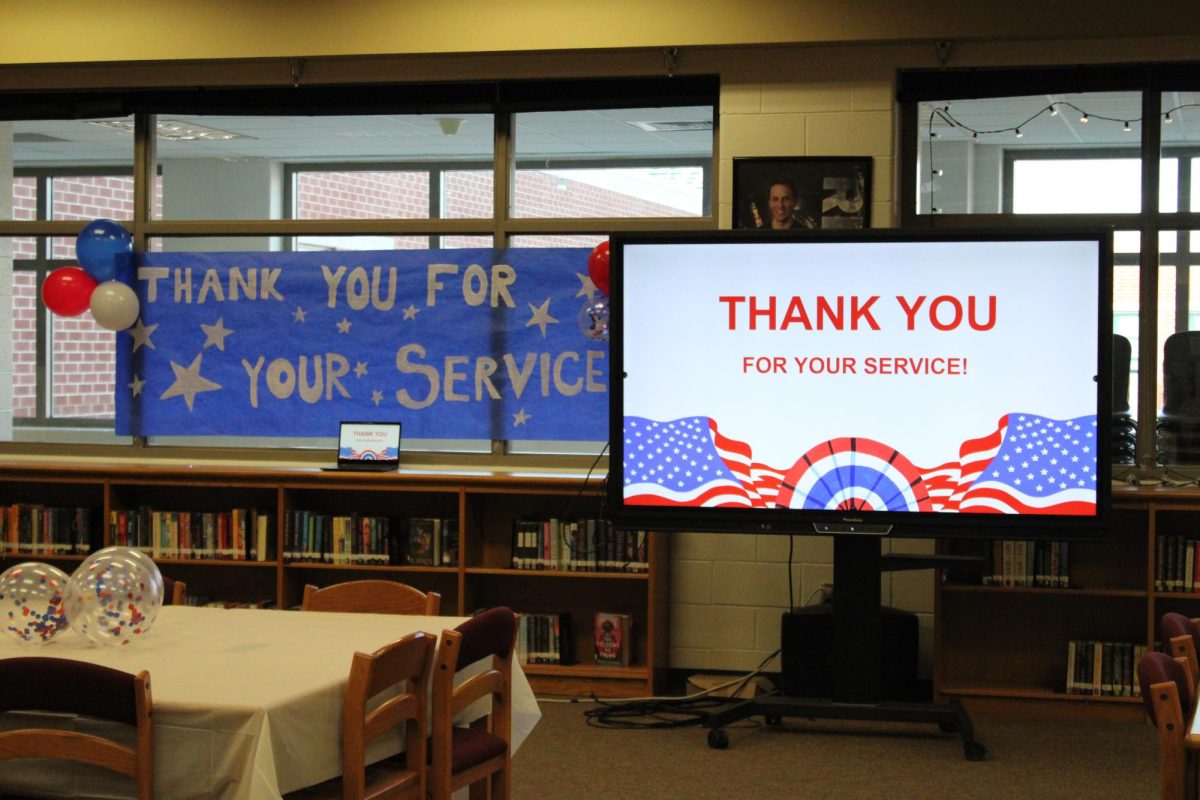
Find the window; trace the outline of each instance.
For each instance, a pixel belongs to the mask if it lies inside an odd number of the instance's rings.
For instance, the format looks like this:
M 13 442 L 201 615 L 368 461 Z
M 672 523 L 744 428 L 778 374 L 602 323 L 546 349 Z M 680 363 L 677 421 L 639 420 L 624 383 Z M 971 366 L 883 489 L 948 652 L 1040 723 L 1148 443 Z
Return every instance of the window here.
M 1090 68 L 927 73 L 905 73 L 901 82 L 904 146 L 903 224 L 923 226 L 1068 227 L 1097 224 L 1114 227 L 1113 332 L 1130 342 L 1129 413 L 1137 421 L 1138 464 L 1200 464 L 1200 447 L 1181 446 L 1182 437 L 1155 435 L 1175 421 L 1164 420 L 1164 347 L 1170 334 L 1200 327 L 1200 288 L 1193 288 L 1198 258 L 1196 230 L 1200 227 L 1200 189 L 1193 174 L 1200 150 L 1191 132 L 1200 122 L 1200 71 L 1193 65 L 1149 68 Z M 1195 437 L 1200 446 L 1200 419 L 1184 421 L 1183 438 Z M 1158 290 L 1147 298 L 1142 288 L 1152 284 Z M 1084 91 L 1062 92 L 1067 86 Z
M 590 247 L 604 239 L 616 220 L 641 216 L 669 230 L 689 225 L 712 228 L 713 113 L 717 83 L 709 77 L 665 80 L 511 84 L 422 87 L 339 87 L 286 92 L 226 89 L 88 95 L 89 108 L 133 108 L 129 116 L 80 120 L 22 119 L 0 124 L 0 163 L 11 152 L 14 177 L 0 188 L 0 219 L 11 222 L 0 242 L 0 271 L 11 270 L 14 288 L 11 331 L 0 330 L 0 353 L 13 352 L 13 438 L 33 441 L 60 438 L 55 429 L 75 431 L 80 440 L 112 442 L 114 335 L 92 323 L 89 316 L 60 320 L 39 302 L 39 287 L 51 270 L 74 263 L 74 239 L 64 222 L 114 218 L 136 232 L 134 245 L 151 251 L 296 251 L 484 247 Z M 580 451 L 578 444 L 406 441 L 406 449 L 422 446 L 443 452 Z M 243 447 L 247 441 L 176 438 L 154 444 Z M 134 165 L 145 151 L 153 185 L 136 186 Z M 22 99 L 5 98 L 3 114 L 19 117 Z M 28 104 L 43 111 L 54 100 Z M 497 197 L 496 186 L 508 187 L 507 197 Z M 153 134 L 155 147 L 138 147 Z M 145 213 L 137 206 L 148 195 Z

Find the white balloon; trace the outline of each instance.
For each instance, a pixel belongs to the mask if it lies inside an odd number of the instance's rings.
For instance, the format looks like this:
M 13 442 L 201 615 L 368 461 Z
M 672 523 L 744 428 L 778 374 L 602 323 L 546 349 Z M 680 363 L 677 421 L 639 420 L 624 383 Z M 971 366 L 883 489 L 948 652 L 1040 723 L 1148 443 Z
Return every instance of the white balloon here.
M 97 324 L 108 330 L 119 331 L 130 327 L 137 319 L 140 309 L 140 303 L 135 292 L 125 283 L 115 280 L 101 282 L 93 291 L 90 301 L 90 310 Z

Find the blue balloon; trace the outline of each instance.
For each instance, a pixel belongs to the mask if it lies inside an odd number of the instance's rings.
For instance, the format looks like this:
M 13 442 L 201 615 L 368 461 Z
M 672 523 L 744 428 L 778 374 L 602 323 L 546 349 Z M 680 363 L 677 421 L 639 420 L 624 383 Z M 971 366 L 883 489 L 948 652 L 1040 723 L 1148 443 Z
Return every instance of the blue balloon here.
M 128 277 L 127 273 L 131 262 L 133 245 L 130 233 L 119 223 L 105 219 L 97 219 L 88 223 L 81 231 L 76 240 L 76 255 L 81 267 L 93 278 L 99 282 Z

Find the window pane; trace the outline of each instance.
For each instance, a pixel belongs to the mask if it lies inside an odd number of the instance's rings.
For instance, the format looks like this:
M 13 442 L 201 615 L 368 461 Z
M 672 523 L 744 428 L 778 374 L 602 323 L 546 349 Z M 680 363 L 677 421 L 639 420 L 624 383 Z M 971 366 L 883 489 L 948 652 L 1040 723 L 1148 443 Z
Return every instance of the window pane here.
M 442 118 L 426 115 L 262 116 L 159 116 L 158 156 L 164 188 L 163 213 L 164 219 L 278 219 L 295 212 L 301 219 L 360 218 L 429 218 L 428 180 L 414 174 L 428 171 L 430 164 L 468 160 L 490 166 L 493 160 L 493 116 L 479 113 L 454 118 L 462 121 L 451 126 Z M 285 164 L 302 170 L 305 163 L 336 165 L 333 172 L 308 171 L 299 187 L 294 209 L 284 209 L 279 188 Z
M 1017 213 L 1053 214 L 1058 213 L 1136 213 L 1140 210 L 1141 182 L 1141 161 L 1136 158 L 1116 158 L 1026 159 L 1016 155 L 1013 164 L 1012 195 L 1012 212 Z
M 643 108 L 585 111 L 524 113 L 514 116 L 516 169 L 511 214 L 517 218 L 539 217 L 694 217 L 708 214 L 706 185 L 713 150 L 712 107 Z
M 1137 168 L 1141 136 L 1141 97 L 1139 92 L 1092 93 L 1025 96 L 972 100 L 952 99 L 918 104 L 917 159 L 918 213 L 956 214 L 995 213 L 1064 213 L 1075 210 L 1134 211 L 1140 210 L 1140 182 L 1134 181 L 1133 202 L 1119 197 L 1128 180 L 1127 167 L 1116 168 L 1115 177 L 1100 181 L 1098 190 L 1085 189 L 1073 183 L 1052 182 L 1037 189 L 1023 187 L 1010 165 L 1034 159 L 1050 159 L 1061 163 L 1076 158 L 1097 160 L 1130 159 Z M 1013 207 L 1019 189 L 1024 210 Z
M 0 218 L 26 220 L 37 219 L 37 174 L 64 176 L 65 186 L 55 200 L 51 219 L 88 219 L 103 217 L 125 220 L 132 218 L 131 182 L 119 187 L 80 187 L 78 195 L 70 184 L 79 179 L 69 176 L 102 173 L 132 176 L 133 157 L 132 116 L 110 122 L 129 126 L 130 133 L 96 121 L 66 120 L 30 120 L 0 123 L 0 165 L 4 164 L 4 156 L 11 146 L 12 164 L 15 180 L 12 189 L 12 207 L 0 199 Z M 78 171 L 79 164 L 88 164 L 88 170 Z M 7 194 L 8 185 L 2 187 Z
M 11 342 L 12 352 L 13 418 L 28 418 L 36 416 L 36 327 L 37 291 L 35 275 L 32 271 L 18 271 L 13 274 L 13 288 L 12 303 L 13 321 Z
M 363 219 L 382 218 L 427 219 L 430 215 L 429 171 L 297 171 L 293 175 L 293 217 L 297 219 Z
M 51 392 L 52 418 L 87 418 L 113 420 L 115 415 L 114 386 L 115 362 L 115 333 L 98 326 L 88 312 L 76 317 L 62 317 L 52 313 L 51 340 L 51 357 L 52 371 Z
M 1162 357 L 1159 363 L 1158 461 L 1167 464 L 1200 464 L 1200 358 L 1200 334 L 1190 332 L 1200 331 L 1200 255 L 1181 246 L 1172 251 L 1160 252 L 1159 282 L 1158 345 Z M 1196 231 L 1164 231 L 1161 235 L 1182 243 L 1194 239 Z
M 446 170 L 441 173 L 442 183 L 442 200 L 441 217 L 446 218 L 464 218 L 489 219 L 493 217 L 494 201 L 494 183 L 492 171 L 488 170 Z
M 557 248 L 562 247 L 585 247 L 590 249 L 607 240 L 607 236 L 592 234 L 566 235 L 523 235 L 513 237 L 512 242 L 514 247 L 532 248 L 541 247 Z
M 1136 429 L 1139 367 L 1138 350 L 1140 338 L 1139 324 L 1140 308 L 1138 254 L 1139 233 L 1135 231 L 1117 231 L 1115 238 L 1126 245 L 1117 256 L 1113 274 L 1113 330 L 1114 334 L 1113 373 L 1113 434 L 1112 453 L 1114 464 L 1136 464 Z

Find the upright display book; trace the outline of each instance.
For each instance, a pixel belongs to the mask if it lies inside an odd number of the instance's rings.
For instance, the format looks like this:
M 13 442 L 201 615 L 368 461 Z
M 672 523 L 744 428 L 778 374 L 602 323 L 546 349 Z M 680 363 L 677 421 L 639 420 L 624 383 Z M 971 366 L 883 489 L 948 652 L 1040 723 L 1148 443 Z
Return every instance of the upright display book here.
M 630 614 L 601 612 L 595 612 L 594 619 L 595 662 L 599 665 L 612 666 L 629 666 L 631 659 L 632 637 L 632 618 Z
M 409 531 L 407 557 L 407 563 L 411 565 L 430 566 L 435 565 L 435 544 L 438 534 L 439 520 L 432 518 L 410 518 L 409 523 Z

